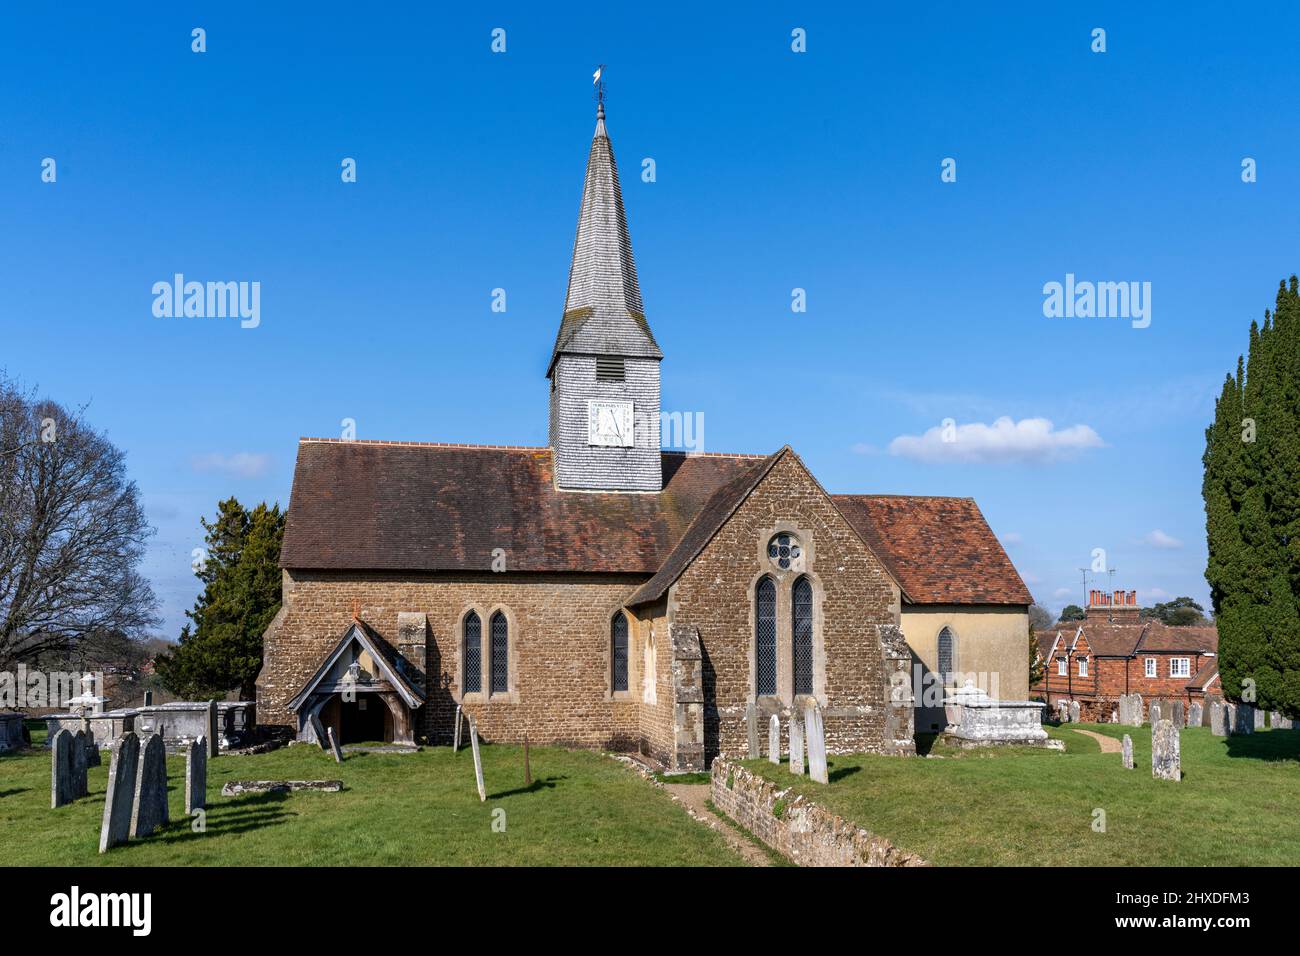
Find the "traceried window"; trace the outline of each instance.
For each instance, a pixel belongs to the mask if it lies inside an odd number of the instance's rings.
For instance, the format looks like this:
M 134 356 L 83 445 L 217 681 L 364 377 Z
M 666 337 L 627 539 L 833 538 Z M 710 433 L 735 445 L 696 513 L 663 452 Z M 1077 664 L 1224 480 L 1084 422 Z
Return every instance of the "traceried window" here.
M 482 691 L 482 649 L 481 620 L 476 612 L 471 611 L 466 616 L 463 623 L 463 693 L 478 693 Z
M 613 692 L 626 692 L 628 688 L 628 622 L 625 613 L 619 612 L 613 619 L 611 631 L 611 687 Z
M 1145 658 L 1145 676 L 1148 678 L 1154 678 L 1158 676 L 1157 667 L 1157 658 Z
M 813 594 L 811 584 L 807 578 L 801 576 L 795 583 L 792 590 L 792 640 L 793 692 L 797 694 L 813 694 Z
M 776 567 L 783 571 L 801 569 L 803 565 L 803 551 L 800 543 L 795 535 L 787 533 L 779 533 L 770 540 L 767 551 L 768 557 Z
M 1190 658 L 1170 658 L 1170 671 L 1169 676 L 1172 678 L 1185 678 L 1190 677 Z
M 509 691 L 509 626 L 506 616 L 498 610 L 492 616 L 490 622 L 490 649 L 491 693 L 505 693 Z
M 951 678 L 955 670 L 954 662 L 955 650 L 954 636 L 948 627 L 943 627 L 938 636 L 938 668 L 941 679 L 946 682 Z
M 764 577 L 758 583 L 756 589 L 755 628 L 756 695 L 776 695 L 776 685 L 776 584 L 770 577 Z

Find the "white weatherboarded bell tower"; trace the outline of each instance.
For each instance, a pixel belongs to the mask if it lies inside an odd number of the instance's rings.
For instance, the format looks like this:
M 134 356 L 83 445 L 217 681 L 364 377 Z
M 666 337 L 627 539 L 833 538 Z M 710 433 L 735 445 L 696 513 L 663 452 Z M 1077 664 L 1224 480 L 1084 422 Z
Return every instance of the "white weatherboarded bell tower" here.
M 554 457 L 557 484 L 560 489 L 659 492 L 662 487 L 660 448 L 660 363 L 663 357 L 645 318 L 613 150 L 606 131 L 603 101 L 598 108 L 597 121 L 588 161 L 564 311 L 547 374 L 551 384 L 549 438 Z

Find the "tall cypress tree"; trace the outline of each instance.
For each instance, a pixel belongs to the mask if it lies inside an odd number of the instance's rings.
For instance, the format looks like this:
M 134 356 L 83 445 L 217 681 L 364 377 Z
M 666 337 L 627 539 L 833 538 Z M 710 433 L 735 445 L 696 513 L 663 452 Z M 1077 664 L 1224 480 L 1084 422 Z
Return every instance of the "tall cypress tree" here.
M 1258 705 L 1300 717 L 1300 287 L 1295 276 L 1280 285 L 1273 312 L 1266 312 L 1263 326 L 1252 322 L 1247 355 L 1239 358 L 1235 377 L 1228 375 L 1216 405 L 1214 423 L 1207 429 L 1203 487 L 1209 556 L 1206 573 L 1220 636 L 1219 663 L 1225 695 L 1241 700 L 1252 685 Z

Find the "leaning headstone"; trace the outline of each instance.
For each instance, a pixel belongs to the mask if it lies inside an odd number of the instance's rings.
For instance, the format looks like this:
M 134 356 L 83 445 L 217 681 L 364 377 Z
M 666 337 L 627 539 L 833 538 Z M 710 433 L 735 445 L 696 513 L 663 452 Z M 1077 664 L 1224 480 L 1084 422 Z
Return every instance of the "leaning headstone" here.
M 1288 730 L 1293 728 L 1293 723 L 1291 719 L 1283 715 L 1277 711 L 1273 711 L 1270 716 L 1270 728 L 1275 729 Z
M 73 735 L 66 730 L 58 730 L 50 744 L 51 758 L 51 808 L 56 808 L 71 802 L 75 798 L 73 794 Z
M 1073 722 L 1080 722 L 1080 706 L 1078 700 L 1072 700 L 1069 705 L 1070 721 Z
M 137 838 L 149 835 L 156 829 L 169 822 L 168 811 L 165 748 L 161 734 L 151 734 L 144 743 L 138 762 L 130 830 L 130 837 Z
M 780 724 L 778 716 L 774 714 L 770 717 L 769 726 L 768 742 L 769 750 L 769 762 L 779 765 L 780 761 Z
M 1169 706 L 1169 717 L 1175 725 L 1177 727 L 1181 728 L 1185 726 L 1184 716 L 1184 702 L 1181 700 L 1174 700 Z
M 311 727 L 314 738 L 321 750 L 328 751 L 328 741 L 325 729 L 322 722 L 316 713 L 312 713 L 309 717 L 309 723 Z
M 454 733 L 453 738 L 453 753 L 458 753 L 461 742 L 461 733 L 463 718 L 461 705 L 458 704 L 456 708 Z
M 85 731 L 79 730 L 73 735 L 72 746 L 72 765 L 71 790 L 74 800 L 88 795 L 88 785 L 87 774 L 88 764 Z
M 809 775 L 813 780 L 824 784 L 829 783 L 824 729 L 820 709 L 814 704 L 805 707 L 805 725 L 807 729 L 807 740 Z
M 1134 769 L 1133 743 L 1130 735 L 1125 734 L 1122 743 L 1122 763 L 1124 768 L 1129 769 Z
M 1266 712 L 1258 707 L 1252 707 L 1253 725 L 1253 729 L 1257 731 L 1265 729 L 1265 722 Z
M 1181 780 L 1180 759 L 1180 732 L 1171 720 L 1161 719 L 1152 727 L 1152 772 L 1154 778 L 1177 781 Z
M 746 719 L 748 743 L 748 759 L 755 759 L 759 757 L 759 738 L 756 705 L 750 701 L 746 708 Z
M 327 729 L 327 733 L 329 748 L 334 758 L 339 765 L 343 762 L 342 752 L 335 736 L 332 726 Z
M 1214 699 L 1211 703 L 1210 712 L 1210 725 L 1212 735 L 1218 737 L 1226 737 L 1230 729 L 1230 716 L 1227 703 Z
M 101 853 L 114 846 L 127 841 L 130 831 L 140 738 L 131 731 L 120 737 L 111 754 L 105 805 L 102 819 L 99 849 Z
M 1189 706 L 1188 711 L 1187 726 L 1192 727 L 1201 727 L 1203 724 L 1204 716 L 1202 703 L 1198 701 L 1194 701 Z
M 186 745 L 185 812 L 188 817 L 197 809 L 206 809 L 206 800 L 207 761 L 208 757 L 206 738 L 201 736 Z
M 474 763 L 476 783 L 481 802 L 486 800 L 486 796 L 477 729 L 473 717 L 468 717 L 468 727 Z
M 804 772 L 804 741 L 803 730 L 797 717 L 792 716 L 789 725 L 789 771 L 802 776 Z

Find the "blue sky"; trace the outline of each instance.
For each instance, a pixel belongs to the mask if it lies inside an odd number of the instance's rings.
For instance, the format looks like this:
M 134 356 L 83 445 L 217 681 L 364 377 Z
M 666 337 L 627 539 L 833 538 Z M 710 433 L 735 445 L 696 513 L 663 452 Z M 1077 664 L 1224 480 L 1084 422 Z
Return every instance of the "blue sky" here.
M 707 451 L 767 452 L 790 442 L 830 491 L 974 496 L 1038 599 L 1055 608 L 1081 598 L 1080 568 L 1105 547 L 1118 587 L 1137 588 L 1144 603 L 1183 593 L 1206 599 L 1200 457 L 1215 394 L 1281 279 L 1295 270 L 1300 164 L 1295 116 L 1300 66 L 1286 42 L 1300 17 L 1289 5 L 1018 4 L 997 15 L 975 3 L 805 12 L 803 4 L 748 4 L 738 13 L 691 5 L 572 4 L 564 13 L 523 4 L 473 12 L 433 5 L 130 4 L 5 5 L 0 29 L 0 369 L 87 415 L 123 449 L 157 531 L 147 564 L 172 638 L 196 592 L 189 557 L 220 497 L 287 502 L 298 436 L 338 436 L 342 418 L 356 419 L 358 438 L 545 444 L 545 366 L 560 314 L 594 109 L 589 74 L 608 63 L 608 112 L 648 317 L 664 352 L 664 409 L 705 413 Z M 261 282 L 261 323 L 153 316 L 151 286 L 180 272 L 192 279 Z M 1122 318 L 1045 318 L 1042 287 L 1070 272 L 1081 280 L 1150 282 L 1152 324 L 1139 330 Z M 1052 421 L 1015 453 L 979 428 L 1003 417 Z M 899 436 L 922 436 L 950 417 L 965 440 L 907 455 Z M 358 182 L 340 182 L 342 158 L 357 159 Z M 207 53 L 191 53 L 192 28 L 207 30 Z M 1257 160 L 1258 182 L 1242 183 L 1242 158 Z M 807 290 L 807 313 L 790 311 L 794 287 Z M 957 160 L 957 182 L 940 182 L 941 161 Z M 41 182 L 43 158 L 57 160 L 57 183 Z M 806 29 L 807 53 L 791 51 L 792 29 Z M 657 182 L 640 181 L 642 158 L 655 159 Z M 506 30 L 506 53 L 490 51 L 493 28 Z M 507 290 L 507 313 L 490 311 L 496 287 Z M 1090 51 L 1095 27 L 1106 29 L 1106 53 Z

